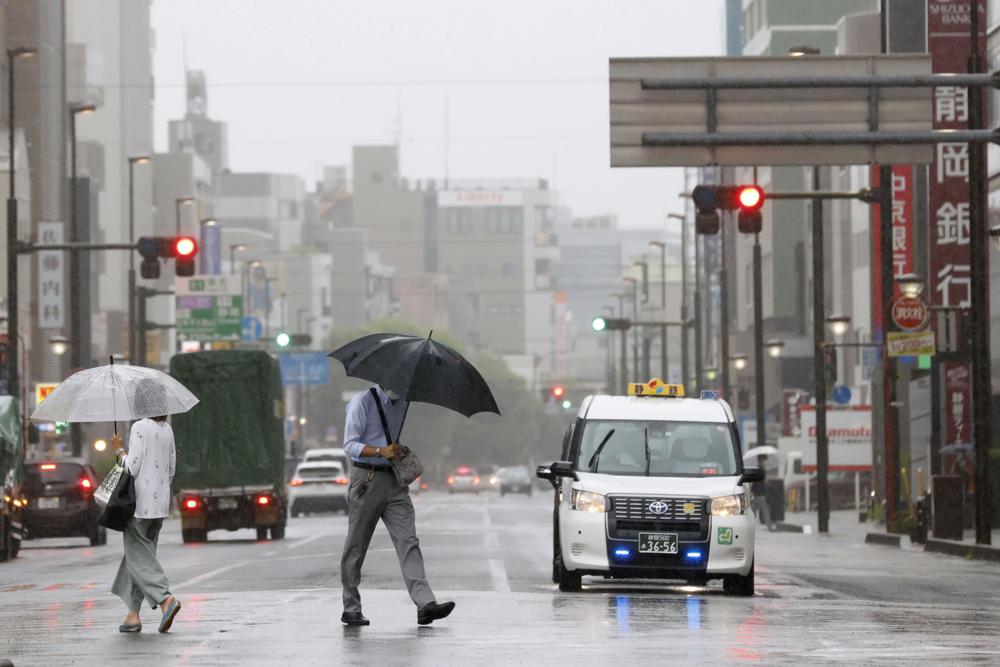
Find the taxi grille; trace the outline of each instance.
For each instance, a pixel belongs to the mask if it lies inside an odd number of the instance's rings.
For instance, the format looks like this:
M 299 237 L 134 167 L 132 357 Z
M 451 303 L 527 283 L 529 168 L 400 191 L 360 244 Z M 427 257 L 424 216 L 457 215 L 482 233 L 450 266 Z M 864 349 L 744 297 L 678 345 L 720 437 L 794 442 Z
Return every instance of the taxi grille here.
M 678 497 L 648 497 L 612 496 L 612 512 L 615 520 L 619 522 L 632 520 L 657 522 L 662 521 L 689 521 L 700 522 L 704 515 L 706 499 L 702 498 Z

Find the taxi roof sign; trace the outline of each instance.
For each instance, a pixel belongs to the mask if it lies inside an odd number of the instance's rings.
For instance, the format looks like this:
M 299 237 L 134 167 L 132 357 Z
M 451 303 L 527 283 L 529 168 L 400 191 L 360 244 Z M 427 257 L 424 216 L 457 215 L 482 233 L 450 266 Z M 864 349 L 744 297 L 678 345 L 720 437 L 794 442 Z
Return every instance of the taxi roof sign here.
M 685 396 L 684 386 L 680 384 L 667 384 L 658 378 L 654 378 L 645 383 L 629 383 L 628 388 L 627 395 L 632 396 L 647 396 L 681 398 Z

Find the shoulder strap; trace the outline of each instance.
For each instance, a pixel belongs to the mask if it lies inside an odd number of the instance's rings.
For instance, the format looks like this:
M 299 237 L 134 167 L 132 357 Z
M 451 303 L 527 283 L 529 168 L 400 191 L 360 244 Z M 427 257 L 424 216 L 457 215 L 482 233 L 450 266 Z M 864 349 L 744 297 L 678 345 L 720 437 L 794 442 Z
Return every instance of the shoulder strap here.
M 375 388 L 372 386 L 369 390 L 374 401 L 378 411 L 387 445 L 393 444 L 393 441 L 381 401 Z

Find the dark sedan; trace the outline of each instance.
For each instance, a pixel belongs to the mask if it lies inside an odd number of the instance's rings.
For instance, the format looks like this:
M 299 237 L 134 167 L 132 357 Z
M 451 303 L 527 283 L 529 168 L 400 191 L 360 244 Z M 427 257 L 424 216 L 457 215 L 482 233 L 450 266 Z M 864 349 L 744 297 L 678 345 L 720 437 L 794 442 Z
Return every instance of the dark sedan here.
M 101 509 L 94 499 L 94 493 L 99 483 L 93 468 L 84 459 L 62 459 L 58 460 L 25 463 L 25 473 L 24 494 L 27 499 L 27 505 L 23 512 L 24 535 L 26 539 L 58 537 L 87 537 L 93 546 L 105 544 L 107 539 L 106 530 L 98 524 Z

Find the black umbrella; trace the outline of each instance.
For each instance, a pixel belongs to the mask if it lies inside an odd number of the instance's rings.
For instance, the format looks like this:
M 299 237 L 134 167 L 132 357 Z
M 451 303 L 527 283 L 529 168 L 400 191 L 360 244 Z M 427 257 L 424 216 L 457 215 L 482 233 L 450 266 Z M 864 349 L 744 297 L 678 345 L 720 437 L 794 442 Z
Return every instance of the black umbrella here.
M 429 403 L 450 409 L 468 417 L 481 412 L 501 413 L 486 382 L 474 366 L 455 350 L 432 339 L 430 335 L 426 338 L 402 334 L 378 333 L 362 337 L 346 344 L 328 355 L 343 363 L 348 376 L 365 379 L 379 384 L 398 393 L 405 400 Z

